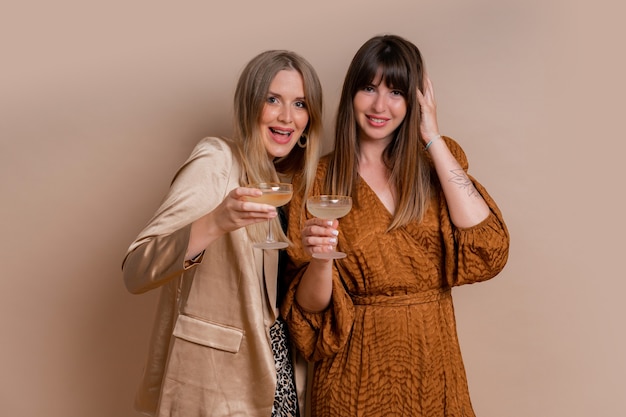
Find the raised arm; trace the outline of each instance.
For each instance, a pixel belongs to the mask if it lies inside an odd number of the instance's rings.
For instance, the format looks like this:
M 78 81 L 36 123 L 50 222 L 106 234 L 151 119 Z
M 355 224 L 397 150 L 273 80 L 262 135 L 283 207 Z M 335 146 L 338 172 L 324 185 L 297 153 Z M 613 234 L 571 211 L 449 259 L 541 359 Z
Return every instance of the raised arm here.
M 439 133 L 436 111 L 436 104 L 432 84 L 426 74 L 424 80 L 424 92 L 417 91 L 418 100 L 421 106 L 421 124 L 420 128 L 427 150 L 430 154 L 446 199 L 452 221 L 456 227 L 465 228 L 475 226 L 484 220 L 489 214 L 490 210 L 484 199 L 474 186 L 464 169 L 452 153 Z

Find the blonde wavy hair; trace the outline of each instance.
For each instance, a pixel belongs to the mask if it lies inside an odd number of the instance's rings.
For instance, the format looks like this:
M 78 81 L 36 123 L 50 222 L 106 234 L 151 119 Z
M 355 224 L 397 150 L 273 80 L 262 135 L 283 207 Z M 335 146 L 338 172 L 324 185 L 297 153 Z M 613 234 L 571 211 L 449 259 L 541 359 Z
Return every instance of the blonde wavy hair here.
M 270 50 L 261 53 L 252 59 L 244 68 L 237 84 L 234 99 L 234 134 L 230 142 L 236 156 L 243 167 L 240 183 L 243 186 L 254 183 L 277 181 L 290 181 L 295 175 L 302 176 L 301 189 L 294 189 L 294 193 L 301 192 L 308 194 L 314 180 L 321 147 L 323 102 L 322 87 L 316 72 L 310 63 L 298 54 L 285 50 Z M 305 101 L 309 119 L 303 134 L 306 138 L 305 148 L 296 145 L 287 156 L 273 160 L 267 157 L 260 124 L 270 85 L 277 73 L 283 70 L 297 71 L 303 78 Z M 248 231 L 255 240 L 262 240 L 265 235 L 265 223 L 248 226 Z M 278 217 L 272 227 L 277 240 L 288 241 L 280 226 Z

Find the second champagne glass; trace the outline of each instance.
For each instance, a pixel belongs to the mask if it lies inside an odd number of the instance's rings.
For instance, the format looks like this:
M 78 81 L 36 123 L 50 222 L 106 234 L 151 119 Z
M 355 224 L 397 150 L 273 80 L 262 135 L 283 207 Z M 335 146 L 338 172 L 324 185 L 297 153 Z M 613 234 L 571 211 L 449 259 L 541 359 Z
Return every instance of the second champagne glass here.
M 292 184 L 288 183 L 272 182 L 249 185 L 250 188 L 256 188 L 261 190 L 263 194 L 261 196 L 255 197 L 248 196 L 245 198 L 249 201 L 271 205 L 275 207 L 279 207 L 285 205 L 291 200 L 293 192 Z M 290 246 L 285 242 L 279 242 L 274 239 L 271 225 L 273 220 L 269 219 L 268 222 L 268 228 L 266 240 L 263 242 L 255 243 L 253 246 L 257 248 L 268 249 L 282 249 Z
M 307 199 L 307 210 L 316 217 L 326 220 L 332 220 L 340 218 L 346 215 L 350 212 L 352 205 L 352 200 L 350 196 L 334 195 L 318 195 L 316 196 L 312 196 Z M 346 257 L 346 253 L 335 251 L 330 252 L 314 253 L 312 256 L 319 259 L 340 259 Z

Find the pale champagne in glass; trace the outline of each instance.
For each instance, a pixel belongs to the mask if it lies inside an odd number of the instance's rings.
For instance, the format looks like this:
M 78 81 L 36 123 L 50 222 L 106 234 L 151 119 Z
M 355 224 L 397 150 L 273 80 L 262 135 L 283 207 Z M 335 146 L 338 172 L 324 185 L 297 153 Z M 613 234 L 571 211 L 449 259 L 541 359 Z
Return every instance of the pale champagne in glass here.
M 250 185 L 249 188 L 256 188 L 261 190 L 263 194 L 257 197 L 248 196 L 245 198 L 249 201 L 271 205 L 275 207 L 279 207 L 285 205 L 291 200 L 293 193 L 292 183 L 285 183 L 271 182 L 269 183 L 262 183 Z M 256 243 L 252 246 L 259 248 L 266 249 L 282 249 L 288 247 L 288 243 L 284 242 L 275 241 L 273 235 L 271 225 L 272 221 L 268 219 L 268 230 L 266 240 L 265 242 Z
M 318 195 L 307 198 L 307 210 L 316 217 L 326 220 L 332 220 L 340 218 L 346 215 L 350 212 L 352 205 L 352 200 L 350 196 L 330 195 Z M 316 253 L 312 255 L 314 258 L 323 259 L 340 259 L 346 257 L 346 253 L 335 251 L 330 252 Z

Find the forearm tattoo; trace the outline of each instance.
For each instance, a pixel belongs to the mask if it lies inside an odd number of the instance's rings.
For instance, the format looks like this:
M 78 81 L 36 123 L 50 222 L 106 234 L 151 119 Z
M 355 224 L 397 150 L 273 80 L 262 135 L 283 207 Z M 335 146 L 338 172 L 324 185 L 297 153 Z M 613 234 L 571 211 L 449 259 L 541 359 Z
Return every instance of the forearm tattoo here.
M 468 196 L 472 196 L 477 198 L 481 196 L 476 189 L 473 183 L 467 175 L 463 169 L 456 169 L 450 171 L 452 176 L 448 181 L 458 185 L 462 189 L 466 190 Z

